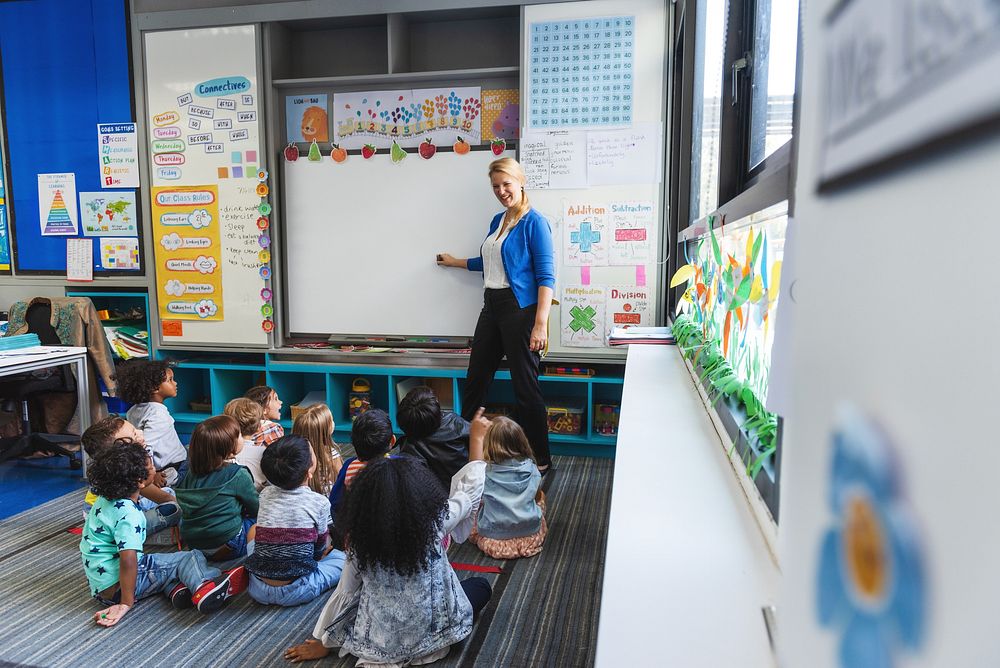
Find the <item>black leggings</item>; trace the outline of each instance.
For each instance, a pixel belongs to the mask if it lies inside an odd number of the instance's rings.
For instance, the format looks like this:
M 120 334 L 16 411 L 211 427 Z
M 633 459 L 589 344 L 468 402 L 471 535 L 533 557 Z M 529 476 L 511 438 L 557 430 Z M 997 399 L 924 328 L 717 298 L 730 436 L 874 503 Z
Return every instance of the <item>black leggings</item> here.
M 483 307 L 475 330 L 466 381 L 462 395 L 462 417 L 471 420 L 479 406 L 483 405 L 495 373 L 505 354 L 511 375 L 516 402 L 515 418 L 524 431 L 532 448 L 538 466 L 542 467 L 550 465 L 548 429 L 546 409 L 538 379 L 540 354 L 530 350 L 530 334 L 534 324 L 536 304 L 521 309 L 511 289 L 485 289 Z
M 461 581 L 461 585 L 472 606 L 473 610 L 474 619 L 477 618 L 481 610 L 486 606 L 490 599 L 492 594 L 492 589 L 490 584 L 485 578 L 476 576 Z

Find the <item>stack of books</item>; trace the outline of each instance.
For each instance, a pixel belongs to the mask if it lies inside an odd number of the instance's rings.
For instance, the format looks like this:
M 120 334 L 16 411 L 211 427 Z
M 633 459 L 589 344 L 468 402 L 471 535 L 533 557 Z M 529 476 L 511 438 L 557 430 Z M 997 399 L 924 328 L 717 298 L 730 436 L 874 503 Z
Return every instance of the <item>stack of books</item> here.
M 148 332 L 131 326 L 111 326 L 105 325 L 105 333 L 112 348 L 119 357 L 124 360 L 149 357 L 148 340 Z
M 664 327 L 613 327 L 609 337 L 609 345 L 613 347 L 634 344 L 647 344 L 672 345 L 676 343 L 669 326 Z

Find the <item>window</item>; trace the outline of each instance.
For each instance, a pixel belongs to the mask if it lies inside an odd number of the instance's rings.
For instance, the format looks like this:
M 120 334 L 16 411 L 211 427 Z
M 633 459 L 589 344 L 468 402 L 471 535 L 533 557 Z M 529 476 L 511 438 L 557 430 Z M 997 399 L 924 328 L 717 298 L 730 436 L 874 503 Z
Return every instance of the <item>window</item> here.
M 677 288 L 669 293 L 667 308 L 674 316 L 675 335 L 715 404 L 717 413 L 773 517 L 777 518 L 780 483 L 780 418 L 765 409 L 780 273 L 788 215 L 794 204 L 789 178 L 793 129 L 799 0 L 678 0 L 675 13 L 674 75 L 672 89 L 670 228 L 677 245 L 668 274 L 679 278 Z
M 726 34 L 725 3 L 719 0 L 698 0 L 695 48 L 691 159 L 691 181 L 689 222 L 703 217 L 715 210 L 718 204 L 718 179 L 719 175 L 721 103 L 724 47 Z
M 754 28 L 753 67 L 751 89 L 749 169 L 753 169 L 778 148 L 789 141 L 792 135 L 792 114 L 795 85 L 798 0 L 757 0 Z

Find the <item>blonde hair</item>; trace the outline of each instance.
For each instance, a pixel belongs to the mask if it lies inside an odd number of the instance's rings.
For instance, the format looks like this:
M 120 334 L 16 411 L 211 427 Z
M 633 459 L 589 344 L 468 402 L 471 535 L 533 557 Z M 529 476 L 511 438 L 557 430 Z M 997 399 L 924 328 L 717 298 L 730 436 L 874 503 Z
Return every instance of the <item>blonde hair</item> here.
M 228 402 L 225 407 L 223 413 L 235 419 L 239 425 L 242 436 L 250 437 L 260 430 L 261 423 L 263 416 L 264 410 L 262 406 L 254 400 L 245 398 L 237 398 Z
M 336 445 L 332 438 L 335 425 L 331 411 L 326 404 L 320 403 L 309 407 L 295 419 L 291 433 L 305 437 L 312 447 L 316 458 L 317 466 L 315 473 L 309 481 L 310 489 L 321 494 L 327 494 L 339 473 L 339 452 L 335 457 Z
M 493 419 L 484 437 L 484 457 L 487 462 L 497 463 L 512 459 L 517 460 L 534 459 L 533 453 L 527 438 L 520 425 L 509 418 L 502 416 Z
M 527 194 L 524 190 L 524 186 L 526 183 L 526 176 L 521 166 L 515 159 L 508 157 L 504 157 L 490 162 L 488 174 L 491 178 L 496 173 L 503 173 L 512 177 L 520 183 L 522 187 L 520 203 L 511 212 L 513 217 L 510 223 L 511 226 L 515 225 L 530 209 L 530 204 Z

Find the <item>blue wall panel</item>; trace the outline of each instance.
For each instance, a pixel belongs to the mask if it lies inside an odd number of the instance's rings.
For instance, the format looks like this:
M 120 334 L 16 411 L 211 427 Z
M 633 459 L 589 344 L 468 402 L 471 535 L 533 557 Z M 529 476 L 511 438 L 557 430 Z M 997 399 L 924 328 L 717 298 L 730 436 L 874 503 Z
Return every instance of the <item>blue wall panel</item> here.
M 133 121 L 125 2 L 121 0 L 33 0 L 18 2 L 0 2 L 0 55 L 2 59 L 6 127 L 11 178 L 7 195 L 13 202 L 16 270 L 23 271 L 65 272 L 65 237 L 41 236 L 36 182 L 38 173 L 75 172 L 77 192 L 101 190 L 96 124 Z M 100 253 L 95 239 L 95 271 L 100 269 Z

